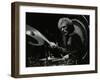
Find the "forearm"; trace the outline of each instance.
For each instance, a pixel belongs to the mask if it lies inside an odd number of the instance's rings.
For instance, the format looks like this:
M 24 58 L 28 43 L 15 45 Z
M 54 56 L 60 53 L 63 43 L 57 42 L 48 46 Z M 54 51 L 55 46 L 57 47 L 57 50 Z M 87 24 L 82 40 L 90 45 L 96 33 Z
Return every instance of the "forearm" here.
M 71 53 L 70 52 L 70 50 L 68 50 L 65 48 L 58 46 L 54 47 L 53 49 L 55 52 L 60 53 L 64 55 Z
M 64 55 L 71 54 L 69 53 L 73 54 L 77 52 L 77 50 L 73 50 L 69 47 L 71 46 L 66 47 L 66 48 L 58 46 L 56 48 L 55 46 L 55 51 L 60 53 Z
M 59 54 L 66 55 L 71 53 L 75 53 L 77 51 L 73 50 L 72 50 L 71 46 L 63 47 L 57 45 L 55 46 L 50 46 L 50 51 L 55 54 L 58 53 Z

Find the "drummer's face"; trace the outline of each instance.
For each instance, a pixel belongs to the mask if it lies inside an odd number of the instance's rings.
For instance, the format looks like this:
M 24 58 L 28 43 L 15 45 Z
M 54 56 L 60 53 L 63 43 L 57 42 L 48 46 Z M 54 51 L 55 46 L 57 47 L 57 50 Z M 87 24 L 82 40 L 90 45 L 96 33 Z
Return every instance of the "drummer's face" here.
M 63 26 L 61 29 L 61 32 L 65 35 L 69 34 L 68 33 L 67 29 L 68 27 L 67 26 Z

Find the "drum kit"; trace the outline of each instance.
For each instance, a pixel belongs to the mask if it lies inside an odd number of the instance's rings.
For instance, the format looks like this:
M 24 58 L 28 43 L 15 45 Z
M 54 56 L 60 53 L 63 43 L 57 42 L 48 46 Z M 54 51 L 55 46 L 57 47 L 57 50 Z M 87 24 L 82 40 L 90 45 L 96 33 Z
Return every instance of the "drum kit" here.
M 41 33 L 36 29 L 28 25 L 26 27 L 26 35 L 36 40 L 37 42 L 38 43 L 33 42 L 29 42 L 27 43 L 33 46 L 43 46 L 45 42 L 49 45 L 50 45 L 50 41 Z M 63 64 L 61 65 L 66 64 L 67 64 L 67 63 L 63 57 L 61 58 L 56 58 L 50 54 L 53 54 L 48 51 L 44 54 L 49 55 L 44 58 L 40 59 L 39 58 L 39 62 L 43 64 L 42 65 L 46 66 L 51 65 L 58 65 Z
M 43 46 L 45 42 L 49 45 L 50 45 L 50 41 L 39 31 L 33 27 L 32 27 L 28 25 L 26 25 L 26 35 L 32 38 L 38 42 L 34 43 L 36 42 L 28 42 L 30 45 L 35 46 Z M 46 54 L 47 56 L 44 58 L 38 60 L 40 61 L 38 62 L 43 63 L 44 66 L 53 65 L 68 65 L 69 63 L 69 59 L 68 58 L 64 58 L 64 56 L 61 58 L 57 58 L 53 56 L 48 55 L 51 53 L 48 54 L 48 50 Z M 85 29 L 85 25 L 79 20 L 75 19 L 73 19 L 74 24 L 77 24 L 75 25 L 77 29 L 76 33 L 78 33 L 79 32 L 81 37 L 84 43 L 84 38 L 83 40 L 84 36 L 78 27 L 80 26 L 84 29 Z M 85 32 L 85 37 L 87 35 Z

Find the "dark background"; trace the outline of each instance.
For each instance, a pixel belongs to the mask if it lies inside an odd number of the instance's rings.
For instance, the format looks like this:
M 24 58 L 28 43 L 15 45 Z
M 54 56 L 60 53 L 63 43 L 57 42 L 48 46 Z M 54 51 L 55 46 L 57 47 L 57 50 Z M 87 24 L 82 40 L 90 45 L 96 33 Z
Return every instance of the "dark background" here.
M 88 25 L 89 23 L 89 15 L 78 15 L 64 14 L 56 14 L 42 13 L 32 13 L 26 12 L 26 24 L 31 26 L 35 28 L 41 32 L 47 39 L 53 42 L 55 42 L 59 41 L 59 35 L 61 34 L 57 26 L 58 26 L 58 22 L 59 18 L 66 17 L 67 17 L 71 19 L 77 19 L 81 21 L 85 24 L 83 19 L 82 16 L 84 16 L 88 21 Z M 31 61 L 38 61 L 40 59 L 45 57 L 46 56 L 45 54 L 45 50 L 44 46 L 34 46 L 27 44 L 27 39 L 26 41 L 26 66 L 28 67 L 30 66 L 29 61 L 29 59 L 27 58 L 31 57 Z M 89 28 L 87 27 L 86 27 L 87 29 Z M 37 63 L 36 66 L 38 65 Z M 27 38 L 27 36 L 25 37 Z M 34 64 L 33 66 L 35 66 Z M 35 62 L 34 63 L 35 65 Z
M 41 33 L 47 37 L 47 39 L 49 39 L 51 41 L 55 41 L 60 33 L 57 26 L 58 26 L 58 20 L 62 17 L 67 17 L 71 19 L 75 19 L 73 18 L 78 19 L 81 21 L 82 21 L 82 17 L 81 16 L 83 15 L 73 15 L 69 14 L 71 15 L 65 14 L 55 14 L 41 13 L 28 13 L 27 11 L 26 16 L 26 24 L 27 24 L 35 28 L 41 32 Z M 87 19 L 89 22 L 89 16 L 88 15 L 84 15 Z

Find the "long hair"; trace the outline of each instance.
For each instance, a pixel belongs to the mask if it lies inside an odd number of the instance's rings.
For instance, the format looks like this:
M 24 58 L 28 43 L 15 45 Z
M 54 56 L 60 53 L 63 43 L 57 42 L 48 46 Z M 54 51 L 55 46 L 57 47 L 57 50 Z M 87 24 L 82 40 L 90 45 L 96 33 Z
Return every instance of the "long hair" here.
M 65 26 L 66 26 L 69 33 L 72 33 L 74 30 L 74 26 L 72 20 L 68 18 L 65 17 L 61 18 L 60 18 L 58 22 L 58 27 L 60 31 L 62 27 Z

